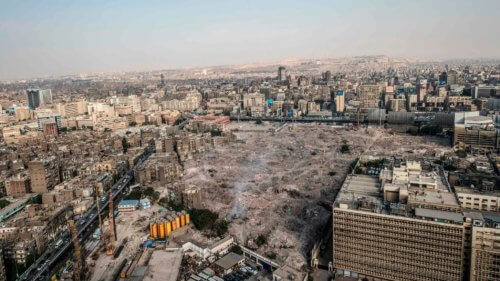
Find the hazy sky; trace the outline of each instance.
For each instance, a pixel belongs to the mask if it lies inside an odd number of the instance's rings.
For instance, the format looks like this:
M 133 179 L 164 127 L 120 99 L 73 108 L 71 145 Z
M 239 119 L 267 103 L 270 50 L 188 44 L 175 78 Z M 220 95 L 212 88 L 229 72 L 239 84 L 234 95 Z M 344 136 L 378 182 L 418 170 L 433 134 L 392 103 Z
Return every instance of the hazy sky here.
M 405 1 L 360 0 L 336 1 L 253 0 L 249 1 L 227 0 L 126 1 L 84 0 L 16 0 L 6 1 L 0 0 L 0 79 L 24 78 L 40 76 L 91 72 L 140 70 L 277 61 L 290 58 L 316 58 L 379 54 L 417 58 L 500 57 L 500 36 L 498 32 L 500 1 L 425 0 Z

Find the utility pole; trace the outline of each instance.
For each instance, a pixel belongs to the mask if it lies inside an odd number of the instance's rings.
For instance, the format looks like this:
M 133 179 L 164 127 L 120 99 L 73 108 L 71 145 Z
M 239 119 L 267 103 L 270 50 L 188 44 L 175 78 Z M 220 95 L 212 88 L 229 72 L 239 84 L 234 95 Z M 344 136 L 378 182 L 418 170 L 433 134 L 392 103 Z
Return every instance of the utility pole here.
M 71 234 L 74 251 L 73 255 L 74 255 L 73 277 L 73 281 L 78 281 L 82 280 L 82 274 L 84 265 L 83 264 L 81 252 L 80 243 L 78 238 L 78 234 L 76 229 L 74 219 L 73 221 L 72 219 L 67 221 L 69 230 Z

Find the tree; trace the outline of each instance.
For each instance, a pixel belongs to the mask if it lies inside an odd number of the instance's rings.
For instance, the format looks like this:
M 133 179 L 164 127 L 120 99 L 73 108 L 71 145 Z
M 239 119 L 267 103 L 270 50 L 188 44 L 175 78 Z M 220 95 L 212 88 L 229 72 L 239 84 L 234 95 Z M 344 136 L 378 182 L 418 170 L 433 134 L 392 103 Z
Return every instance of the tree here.
M 133 121 L 129 123 L 129 126 L 133 127 L 137 126 L 137 122 Z
M 122 145 L 123 153 L 127 153 L 128 149 L 129 146 L 127 141 L 125 137 L 123 137 L 122 140 Z
M 231 252 L 235 253 L 239 255 L 243 255 L 243 251 L 241 247 L 238 245 L 234 245 L 230 248 L 230 252 Z
M 340 148 L 340 152 L 343 153 L 349 153 L 350 149 L 349 145 L 345 144 L 343 144 Z
M 256 123 L 257 125 L 261 125 L 263 123 L 261 119 L 257 119 L 259 120 L 256 120 Z
M 216 236 L 222 237 L 227 232 L 228 228 L 228 224 L 226 220 L 223 219 L 216 222 L 213 227 L 213 231 L 215 232 Z
M 207 209 L 192 209 L 189 211 L 191 220 L 196 228 L 199 230 L 204 230 L 208 229 L 215 224 L 219 216 L 218 214 Z
M 259 247 L 267 243 L 267 237 L 265 235 L 261 234 L 256 238 L 256 241 L 255 241 L 258 247 L 259 245 Z
M 1 199 L 0 202 L 0 209 L 2 209 L 10 204 L 10 201 L 3 199 Z

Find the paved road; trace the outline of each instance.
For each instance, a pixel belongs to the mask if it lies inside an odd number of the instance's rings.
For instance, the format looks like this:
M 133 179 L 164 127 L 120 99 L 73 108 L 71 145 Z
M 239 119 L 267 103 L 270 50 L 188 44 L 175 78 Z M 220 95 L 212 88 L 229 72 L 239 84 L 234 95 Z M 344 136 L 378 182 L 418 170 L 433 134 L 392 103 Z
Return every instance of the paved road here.
M 72 249 L 72 241 L 69 231 L 65 231 L 47 247 L 47 250 L 17 279 L 22 281 L 26 280 L 48 280 L 50 277 L 51 268 L 56 265 L 58 260 L 61 256 L 65 255 L 68 250 Z M 126 172 L 112 187 L 112 196 L 114 200 L 126 190 L 133 178 L 134 170 L 151 155 L 153 151 L 149 150 L 137 163 L 134 167 Z M 97 207 L 95 202 L 90 209 L 80 218 L 76 222 L 79 236 L 86 231 L 89 232 L 89 226 L 97 227 L 95 224 L 98 218 L 97 213 Z M 104 209 L 109 205 L 108 196 L 105 196 L 101 202 L 101 214 L 105 213 Z

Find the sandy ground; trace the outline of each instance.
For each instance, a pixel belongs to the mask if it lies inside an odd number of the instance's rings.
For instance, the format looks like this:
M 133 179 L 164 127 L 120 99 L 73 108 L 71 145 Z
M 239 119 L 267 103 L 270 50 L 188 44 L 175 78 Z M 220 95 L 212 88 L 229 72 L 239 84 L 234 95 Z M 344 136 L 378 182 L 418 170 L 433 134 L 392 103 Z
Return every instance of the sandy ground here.
M 92 267 L 91 281 L 106 280 L 111 276 L 114 270 L 124 258 L 130 260 L 137 251 L 139 247 L 149 235 L 149 218 L 153 216 L 153 214 L 159 210 L 159 206 L 153 206 L 149 209 L 143 210 L 137 210 L 135 213 L 121 214 L 116 218 L 117 228 L 116 226 L 117 236 L 117 241 L 115 245 L 117 247 L 121 244 L 124 238 L 127 238 L 127 242 L 123 250 L 118 258 L 114 260 L 111 256 L 106 255 L 106 253 L 100 253 L 99 257 L 95 262 L 95 266 Z M 92 263 L 90 256 L 86 263 Z M 106 229 L 109 227 L 105 226 L 103 227 Z
M 186 162 L 184 174 L 181 184 L 201 187 L 204 191 L 204 206 L 217 212 L 231 222 L 229 231 L 238 241 L 264 254 L 271 252 L 277 254 L 277 260 L 281 262 L 286 261 L 298 268 L 305 264 L 308 251 L 321 232 L 331 213 L 331 205 L 351 163 L 361 154 L 386 155 L 432 154 L 436 151 L 448 149 L 446 140 L 435 138 L 414 137 L 375 127 L 356 130 L 338 126 L 311 124 L 290 124 L 276 132 L 277 125 L 269 124 L 257 125 L 250 123 L 232 123 L 230 127 L 240 129 L 235 132 L 237 140 L 231 143 L 220 146 L 197 159 Z M 267 237 L 267 243 L 258 247 L 254 240 L 260 235 Z M 350 147 L 350 153 L 340 153 L 340 147 L 345 143 Z

